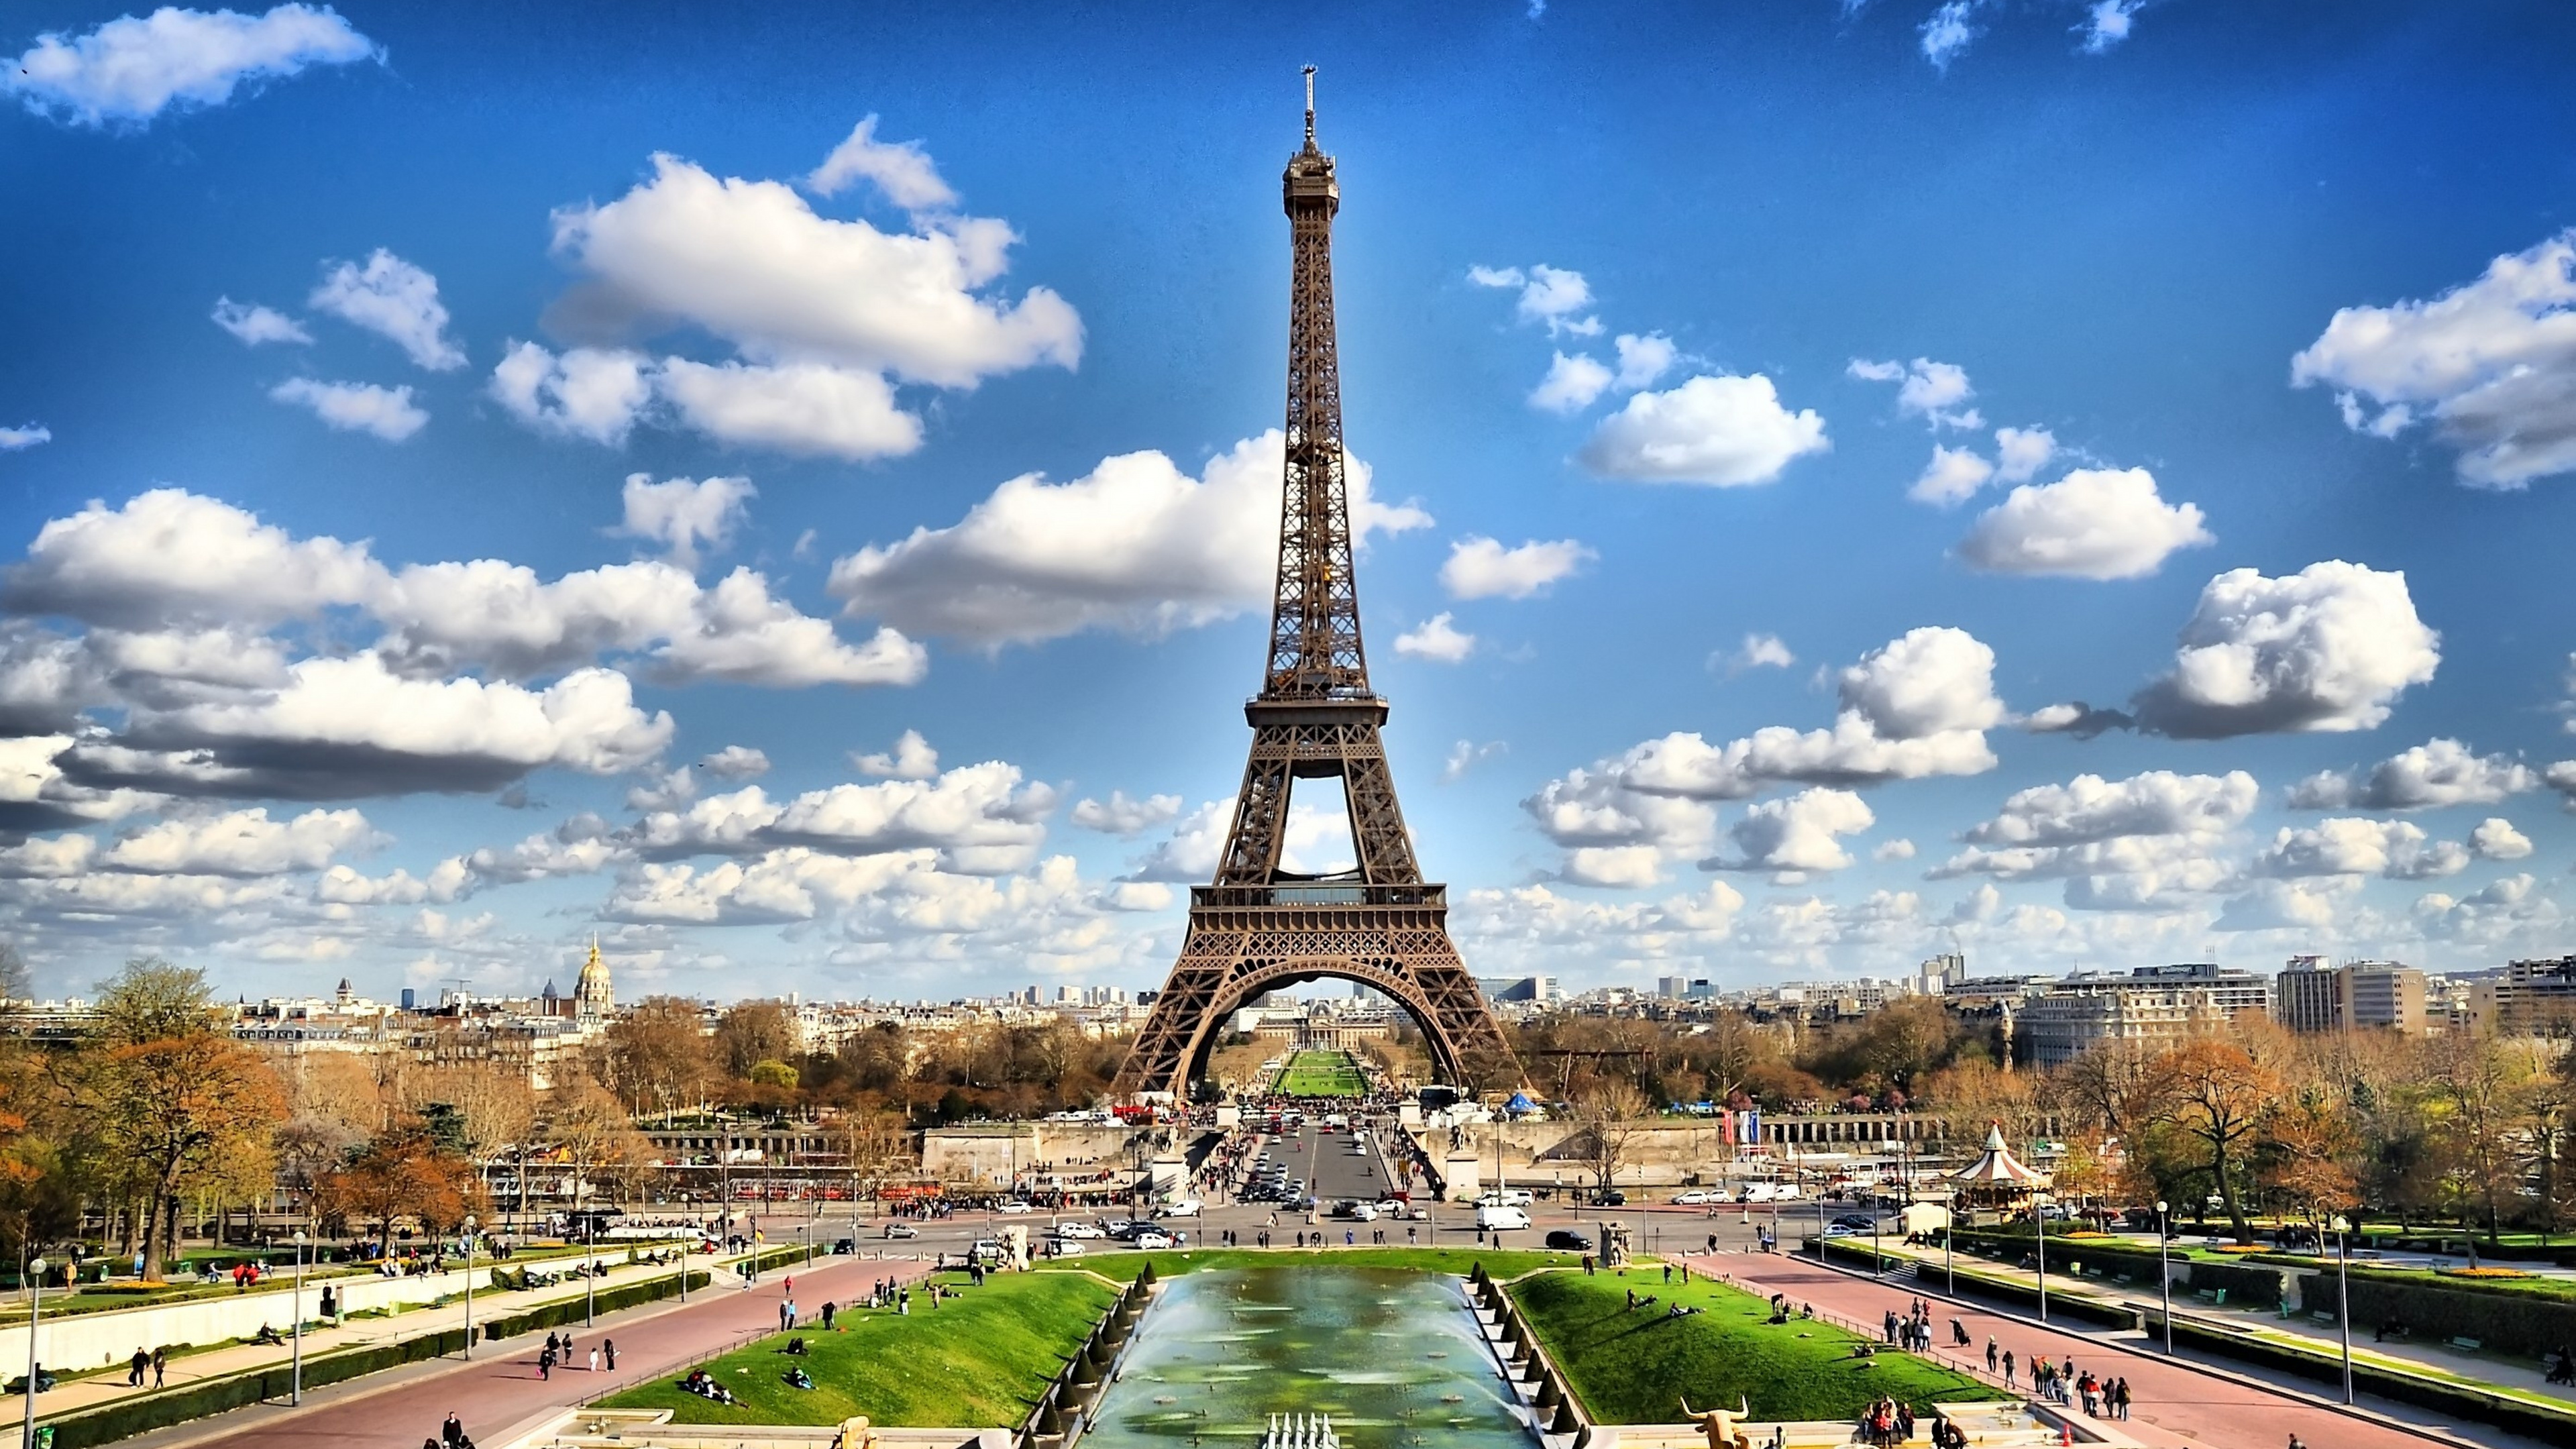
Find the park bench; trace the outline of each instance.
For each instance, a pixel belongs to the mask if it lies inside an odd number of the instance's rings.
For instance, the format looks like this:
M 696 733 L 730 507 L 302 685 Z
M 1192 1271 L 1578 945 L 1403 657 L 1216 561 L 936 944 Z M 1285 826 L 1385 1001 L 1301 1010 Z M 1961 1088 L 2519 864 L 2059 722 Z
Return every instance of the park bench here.
M 2314 1321 L 2323 1324 L 2330 1324 L 2336 1322 L 2336 1315 L 2331 1310 L 2317 1309 L 2311 1311 L 2308 1316 Z
M 2449 1340 L 2451 1347 L 2470 1352 L 2476 1352 L 2482 1349 L 2482 1340 L 2466 1337 L 2454 1337 Z
M 2227 1290 L 2224 1288 L 2195 1290 L 2193 1296 L 2214 1306 L 2224 1306 Z

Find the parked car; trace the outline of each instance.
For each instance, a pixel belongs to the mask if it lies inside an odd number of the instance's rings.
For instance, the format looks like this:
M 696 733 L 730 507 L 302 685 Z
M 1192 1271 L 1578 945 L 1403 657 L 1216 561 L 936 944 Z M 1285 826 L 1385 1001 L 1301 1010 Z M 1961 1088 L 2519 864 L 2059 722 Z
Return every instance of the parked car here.
M 1590 1252 L 1594 1244 L 1590 1238 L 1578 1232 L 1560 1229 L 1547 1232 L 1544 1242 L 1545 1247 L 1552 1250 Z
M 1842 1239 L 1867 1235 L 1867 1228 L 1855 1228 L 1841 1221 L 1834 1221 L 1825 1230 L 1823 1236 L 1828 1239 Z
M 1194 1198 L 1181 1198 L 1165 1203 L 1160 1210 L 1163 1215 L 1169 1217 L 1195 1217 L 1200 1215 L 1203 1205 L 1202 1201 Z
M 1099 1239 L 1105 1236 L 1101 1228 L 1094 1224 L 1076 1221 L 1068 1221 L 1058 1225 L 1054 1232 L 1057 1237 L 1068 1239 Z
M 1083 1254 L 1086 1250 L 1083 1241 L 1059 1235 L 1048 1240 L 1049 1250 L 1055 1256 L 1075 1256 Z
M 1837 1216 L 1831 1220 L 1833 1225 L 1861 1232 L 1870 1232 L 1877 1227 L 1878 1221 L 1875 1217 L 1866 1214 L 1852 1213 Z
M 1002 1215 L 1024 1215 L 1033 1212 L 1032 1205 L 1025 1201 L 1015 1199 L 1002 1202 L 994 1210 Z
M 1479 1206 L 1527 1207 L 1533 1204 L 1534 1197 L 1530 1190 L 1507 1188 L 1487 1190 L 1478 1200 Z
M 1707 1205 L 1724 1201 L 1723 1194 L 1707 1190 L 1693 1189 L 1676 1194 L 1671 1200 L 1674 1205 L 1696 1206 Z
M 1175 1246 L 1175 1239 L 1170 1235 L 1158 1230 L 1147 1229 L 1134 1234 L 1128 1241 L 1132 1247 L 1144 1250 L 1161 1250 L 1170 1249 Z
M 1627 1201 L 1623 1192 L 1615 1189 L 1603 1189 L 1593 1194 L 1592 1201 L 1597 1206 L 1625 1206 Z

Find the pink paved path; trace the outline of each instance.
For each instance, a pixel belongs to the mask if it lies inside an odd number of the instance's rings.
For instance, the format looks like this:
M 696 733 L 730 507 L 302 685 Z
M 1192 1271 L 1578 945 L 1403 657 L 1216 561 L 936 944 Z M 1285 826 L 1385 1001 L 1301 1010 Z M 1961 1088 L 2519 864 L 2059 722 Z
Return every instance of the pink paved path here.
M 747 1331 L 775 1327 L 786 1280 L 792 1276 L 799 1311 L 811 1318 L 827 1299 L 846 1303 L 879 1278 L 917 1279 L 929 1266 L 921 1260 L 823 1257 L 810 1269 L 772 1270 L 752 1289 L 712 1287 L 695 1294 L 685 1308 L 656 1305 L 602 1318 L 598 1329 L 573 1328 L 581 1356 L 602 1337 L 614 1337 L 620 1354 L 617 1374 L 558 1369 L 551 1381 L 540 1380 L 536 1359 L 544 1341 L 542 1333 L 477 1346 L 476 1357 L 370 1389 L 366 1378 L 309 1395 L 302 1409 L 262 1406 L 166 1431 L 155 1441 L 225 1449 L 275 1449 L 279 1446 L 381 1446 L 385 1449 L 417 1449 L 425 1437 L 434 1439 L 447 1412 L 455 1411 L 479 1443 L 496 1444 L 506 1429 L 634 1380 L 659 1375 Z
M 2340 1413 L 2273 1390 L 2230 1381 L 2166 1358 L 2157 1350 L 2075 1332 L 2047 1331 L 1964 1300 L 1945 1299 L 1907 1278 L 1876 1282 L 1783 1255 L 1688 1256 L 1692 1269 L 1776 1293 L 1874 1328 L 1891 1307 L 1902 1316 L 1917 1295 L 1932 1303 L 1937 1341 L 1949 1353 L 1951 1317 L 1965 1324 L 1981 1366 L 1985 1340 L 1991 1335 L 2023 1365 L 2019 1382 L 2027 1390 L 2029 1362 L 2038 1355 L 2104 1376 L 2129 1378 L 2135 1400 L 2131 1421 L 2115 1427 L 2142 1444 L 2175 1449 L 2278 1449 L 2295 1433 L 2311 1449 L 2429 1449 L 2435 1441 L 2397 1427 Z M 2482 1442 L 2520 1443 L 2496 1430 L 2472 1425 L 2453 1431 Z

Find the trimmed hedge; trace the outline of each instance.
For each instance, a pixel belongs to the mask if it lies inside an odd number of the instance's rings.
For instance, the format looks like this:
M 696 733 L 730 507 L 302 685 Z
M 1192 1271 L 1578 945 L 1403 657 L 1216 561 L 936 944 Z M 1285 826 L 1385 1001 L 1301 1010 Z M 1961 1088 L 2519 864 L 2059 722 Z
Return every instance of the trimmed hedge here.
M 2576 1413 L 2560 1412 L 2445 1381 L 2388 1371 L 2357 1360 L 2353 1366 L 2355 1388 L 2398 1402 L 2437 1410 L 2499 1427 L 2543 1443 L 2576 1441 Z M 2341 1384 L 2342 1367 L 2339 1354 L 2306 1352 L 2248 1336 L 2205 1328 L 2187 1319 L 2177 1318 L 2172 1328 L 2176 1341 L 2221 1356 L 2280 1370 L 2319 1382 Z M 2152 1312 L 2146 1317 L 2161 1324 Z
M 2403 1321 L 2413 1338 L 2429 1340 L 2469 1337 L 2497 1351 L 2539 1358 L 2563 1344 L 2576 1343 L 2576 1302 L 2526 1293 L 2518 1294 L 2472 1280 L 2434 1285 L 2355 1270 L 2350 1276 L 2348 1288 L 2351 1313 L 2355 1325 Z M 2332 1305 L 2334 1274 L 2330 1271 L 2318 1276 L 2319 1307 Z
M 2192 1291 L 2225 1289 L 2227 1306 L 2270 1310 L 2280 1307 L 2284 1280 L 2278 1270 L 2260 1266 L 2192 1260 L 2176 1255 L 2173 1263 L 2186 1269 L 2188 1286 Z M 2115 1264 L 2129 1272 L 2137 1286 L 2152 1292 L 2162 1265 L 2161 1255 L 2112 1240 L 2063 1238 L 2052 1234 L 2047 1241 L 2050 1263 Z M 1956 1236 L 1961 1247 L 1978 1246 L 2017 1254 L 2034 1252 L 2035 1236 L 1963 1229 Z

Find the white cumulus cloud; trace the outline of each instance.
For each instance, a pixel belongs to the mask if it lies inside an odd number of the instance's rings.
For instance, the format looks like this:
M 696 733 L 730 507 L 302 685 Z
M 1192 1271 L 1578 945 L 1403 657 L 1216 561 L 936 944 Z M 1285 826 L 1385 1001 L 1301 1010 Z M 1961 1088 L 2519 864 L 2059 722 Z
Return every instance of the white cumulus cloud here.
M 1518 291 L 1516 312 L 1520 321 L 1544 325 L 1552 335 L 1596 336 L 1603 330 L 1597 318 L 1587 315 L 1594 299 L 1583 273 L 1541 264 L 1524 269 L 1519 267 L 1491 268 L 1480 265 L 1469 268 L 1468 279 L 1477 286 Z
M 16 451 L 40 445 L 52 440 L 52 435 L 49 428 L 33 422 L 20 426 L 0 426 L 0 451 Z
M 2007 426 L 1995 429 L 1997 455 L 1996 478 L 2007 483 L 2025 482 L 2035 476 L 2057 453 L 2057 443 L 2052 432 L 2043 428 L 2020 429 Z
M 1752 805 L 1728 831 L 1741 856 L 1705 862 L 1712 868 L 1806 873 L 1838 871 L 1854 862 L 1837 837 L 1860 833 L 1876 824 L 1874 813 L 1858 795 L 1841 789 L 1813 788 Z
M 122 16 L 79 35 L 43 32 L 32 47 L 0 69 L 0 89 L 16 93 L 30 109 L 94 126 L 112 122 L 146 123 L 173 105 L 214 106 L 227 102 L 243 82 L 294 75 L 310 65 L 347 64 L 380 54 L 374 44 L 328 7 L 289 2 L 256 16 L 225 10 L 207 12 L 164 6 L 147 17 Z
M 1163 453 L 1149 451 L 1107 458 L 1087 476 L 1058 484 L 1033 473 L 1009 480 L 948 528 L 919 528 L 898 543 L 869 545 L 833 564 L 830 587 L 853 615 L 881 618 L 909 634 L 942 636 L 985 645 L 1040 641 L 1098 628 L 1150 635 L 1206 624 L 1263 606 L 1271 599 L 1277 554 L 1284 436 L 1273 429 L 1212 458 L 1198 479 L 1183 472 Z M 1347 492 L 1355 541 L 1432 522 L 1419 508 L 1380 505 L 1370 492 L 1366 465 L 1346 457 Z
M 2292 360 L 2292 383 L 2334 387 L 2348 427 L 2390 438 L 2425 420 L 2459 452 L 2455 471 L 2462 482 L 2481 487 L 2520 488 L 2536 478 L 2576 471 L 2576 228 L 2517 253 L 2495 257 L 2481 277 L 2428 300 L 2338 309 L 2321 335 Z M 2374 416 L 2360 406 L 2361 396 L 2378 407 Z
M 253 346 L 270 343 L 310 344 L 313 340 L 310 334 L 298 321 L 264 305 L 238 303 L 227 297 L 220 297 L 210 316 L 215 323 L 246 345 Z
M 1589 355 L 1556 352 L 1547 373 L 1528 396 L 1529 406 L 1568 415 L 1587 407 L 1609 388 L 1614 378 L 1611 370 Z
M 873 184 L 890 202 L 909 211 L 941 210 L 955 206 L 960 198 L 941 177 L 920 141 L 886 142 L 876 139 L 877 115 L 864 117 L 816 170 L 803 180 L 808 189 L 824 196 L 835 195 L 862 179 Z
M 1632 395 L 1622 409 L 1604 418 L 1577 456 L 1597 476 L 1631 482 L 1699 484 L 1726 487 L 1771 483 L 1797 457 L 1829 449 L 1822 419 L 1812 410 L 1791 411 L 1781 404 L 1771 379 L 1758 375 L 1697 376 L 1666 392 L 1644 391 Z
M 1966 501 L 1996 475 L 1996 466 L 1971 448 L 1951 448 L 1936 444 L 1931 460 L 1908 490 L 1908 497 L 1915 501 L 1945 507 Z
M 679 478 L 655 482 L 648 473 L 629 474 L 622 488 L 623 518 L 621 530 L 625 535 L 662 544 L 676 565 L 694 569 L 700 547 L 722 549 L 745 517 L 748 500 L 757 496 L 757 489 L 744 477 L 713 477 L 702 480 Z
M 1438 577 L 1451 597 L 1464 600 L 1492 597 L 1527 599 L 1576 571 L 1598 554 L 1576 540 L 1530 541 L 1509 549 L 1489 537 L 1471 536 L 1455 541 Z
M 892 750 L 887 752 L 852 755 L 852 765 L 863 774 L 874 777 L 916 781 L 934 778 L 939 772 L 937 752 L 919 731 L 907 729 L 898 739 Z
M 1119 837 L 1130 837 L 1176 819 L 1184 803 L 1179 795 L 1157 794 L 1135 800 L 1114 789 L 1107 801 L 1087 798 L 1077 802 L 1070 814 L 1071 821 L 1079 826 Z
M 2201 510 L 2192 503 L 2167 504 L 2159 495 L 2154 477 L 2141 467 L 2120 470 L 2079 469 L 2048 485 L 2018 485 L 2003 502 L 1979 516 L 1958 548 L 1962 559 L 1984 571 L 2108 580 L 2139 577 L 2154 572 L 2175 550 L 2214 543 Z
M 2406 811 L 2469 804 L 2492 804 L 2537 787 L 2541 781 L 2534 771 L 2509 755 L 2478 755 L 2458 739 L 2436 738 L 2403 751 L 2360 772 L 2323 771 L 2295 783 L 2288 792 L 2288 805 L 2298 809 L 2357 809 L 2377 811 Z
M 431 370 L 451 370 L 465 365 L 465 353 L 445 335 L 450 315 L 439 298 L 436 280 L 430 273 L 381 247 L 372 253 L 363 267 L 343 261 L 330 268 L 308 300 L 308 305 L 396 342 L 417 366 Z
M 429 421 L 429 413 L 412 403 L 413 389 L 407 385 L 388 388 L 374 384 L 320 381 L 298 376 L 271 388 L 271 399 L 307 408 L 334 430 L 365 432 L 389 442 L 402 442 L 415 434 Z
M 1899 382 L 1898 405 L 1900 414 L 1923 417 L 1935 431 L 1943 427 L 1980 428 L 1984 421 L 1976 409 L 1961 407 L 1976 394 L 1962 366 L 1918 357 L 1909 362 L 1851 359 L 1846 370 L 1848 375 L 1861 380 Z
M 343 850 L 372 848 L 385 840 L 357 810 L 314 810 L 289 820 L 271 820 L 265 808 L 251 808 L 208 817 L 166 820 L 123 836 L 104 856 L 103 865 L 112 870 L 174 875 L 265 876 L 320 869 Z
M 1399 634 L 1394 646 L 1398 654 L 1443 663 L 1459 663 L 1471 655 L 1477 644 L 1476 636 L 1456 630 L 1451 613 L 1443 610 L 1412 630 Z
M 2287 577 L 2267 577 L 2252 568 L 2235 569 L 2212 578 L 2182 631 L 2174 670 L 2144 689 L 2133 706 L 2141 728 L 2182 738 L 2221 738 L 2252 733 L 2351 731 L 2383 723 L 2399 693 L 2431 679 L 2439 662 L 2439 636 L 2416 615 L 2403 573 L 2326 560 Z
M 488 385 L 489 394 L 520 421 L 540 431 L 614 446 L 621 444 L 652 401 L 655 370 L 644 355 L 624 349 L 574 348 L 558 356 L 534 342 L 514 342 L 507 348 Z
M 2472 830 L 2468 844 L 2471 851 L 2480 859 L 2506 861 L 2528 858 L 2534 851 L 2533 843 L 2509 821 L 2500 817 L 2488 817 Z

